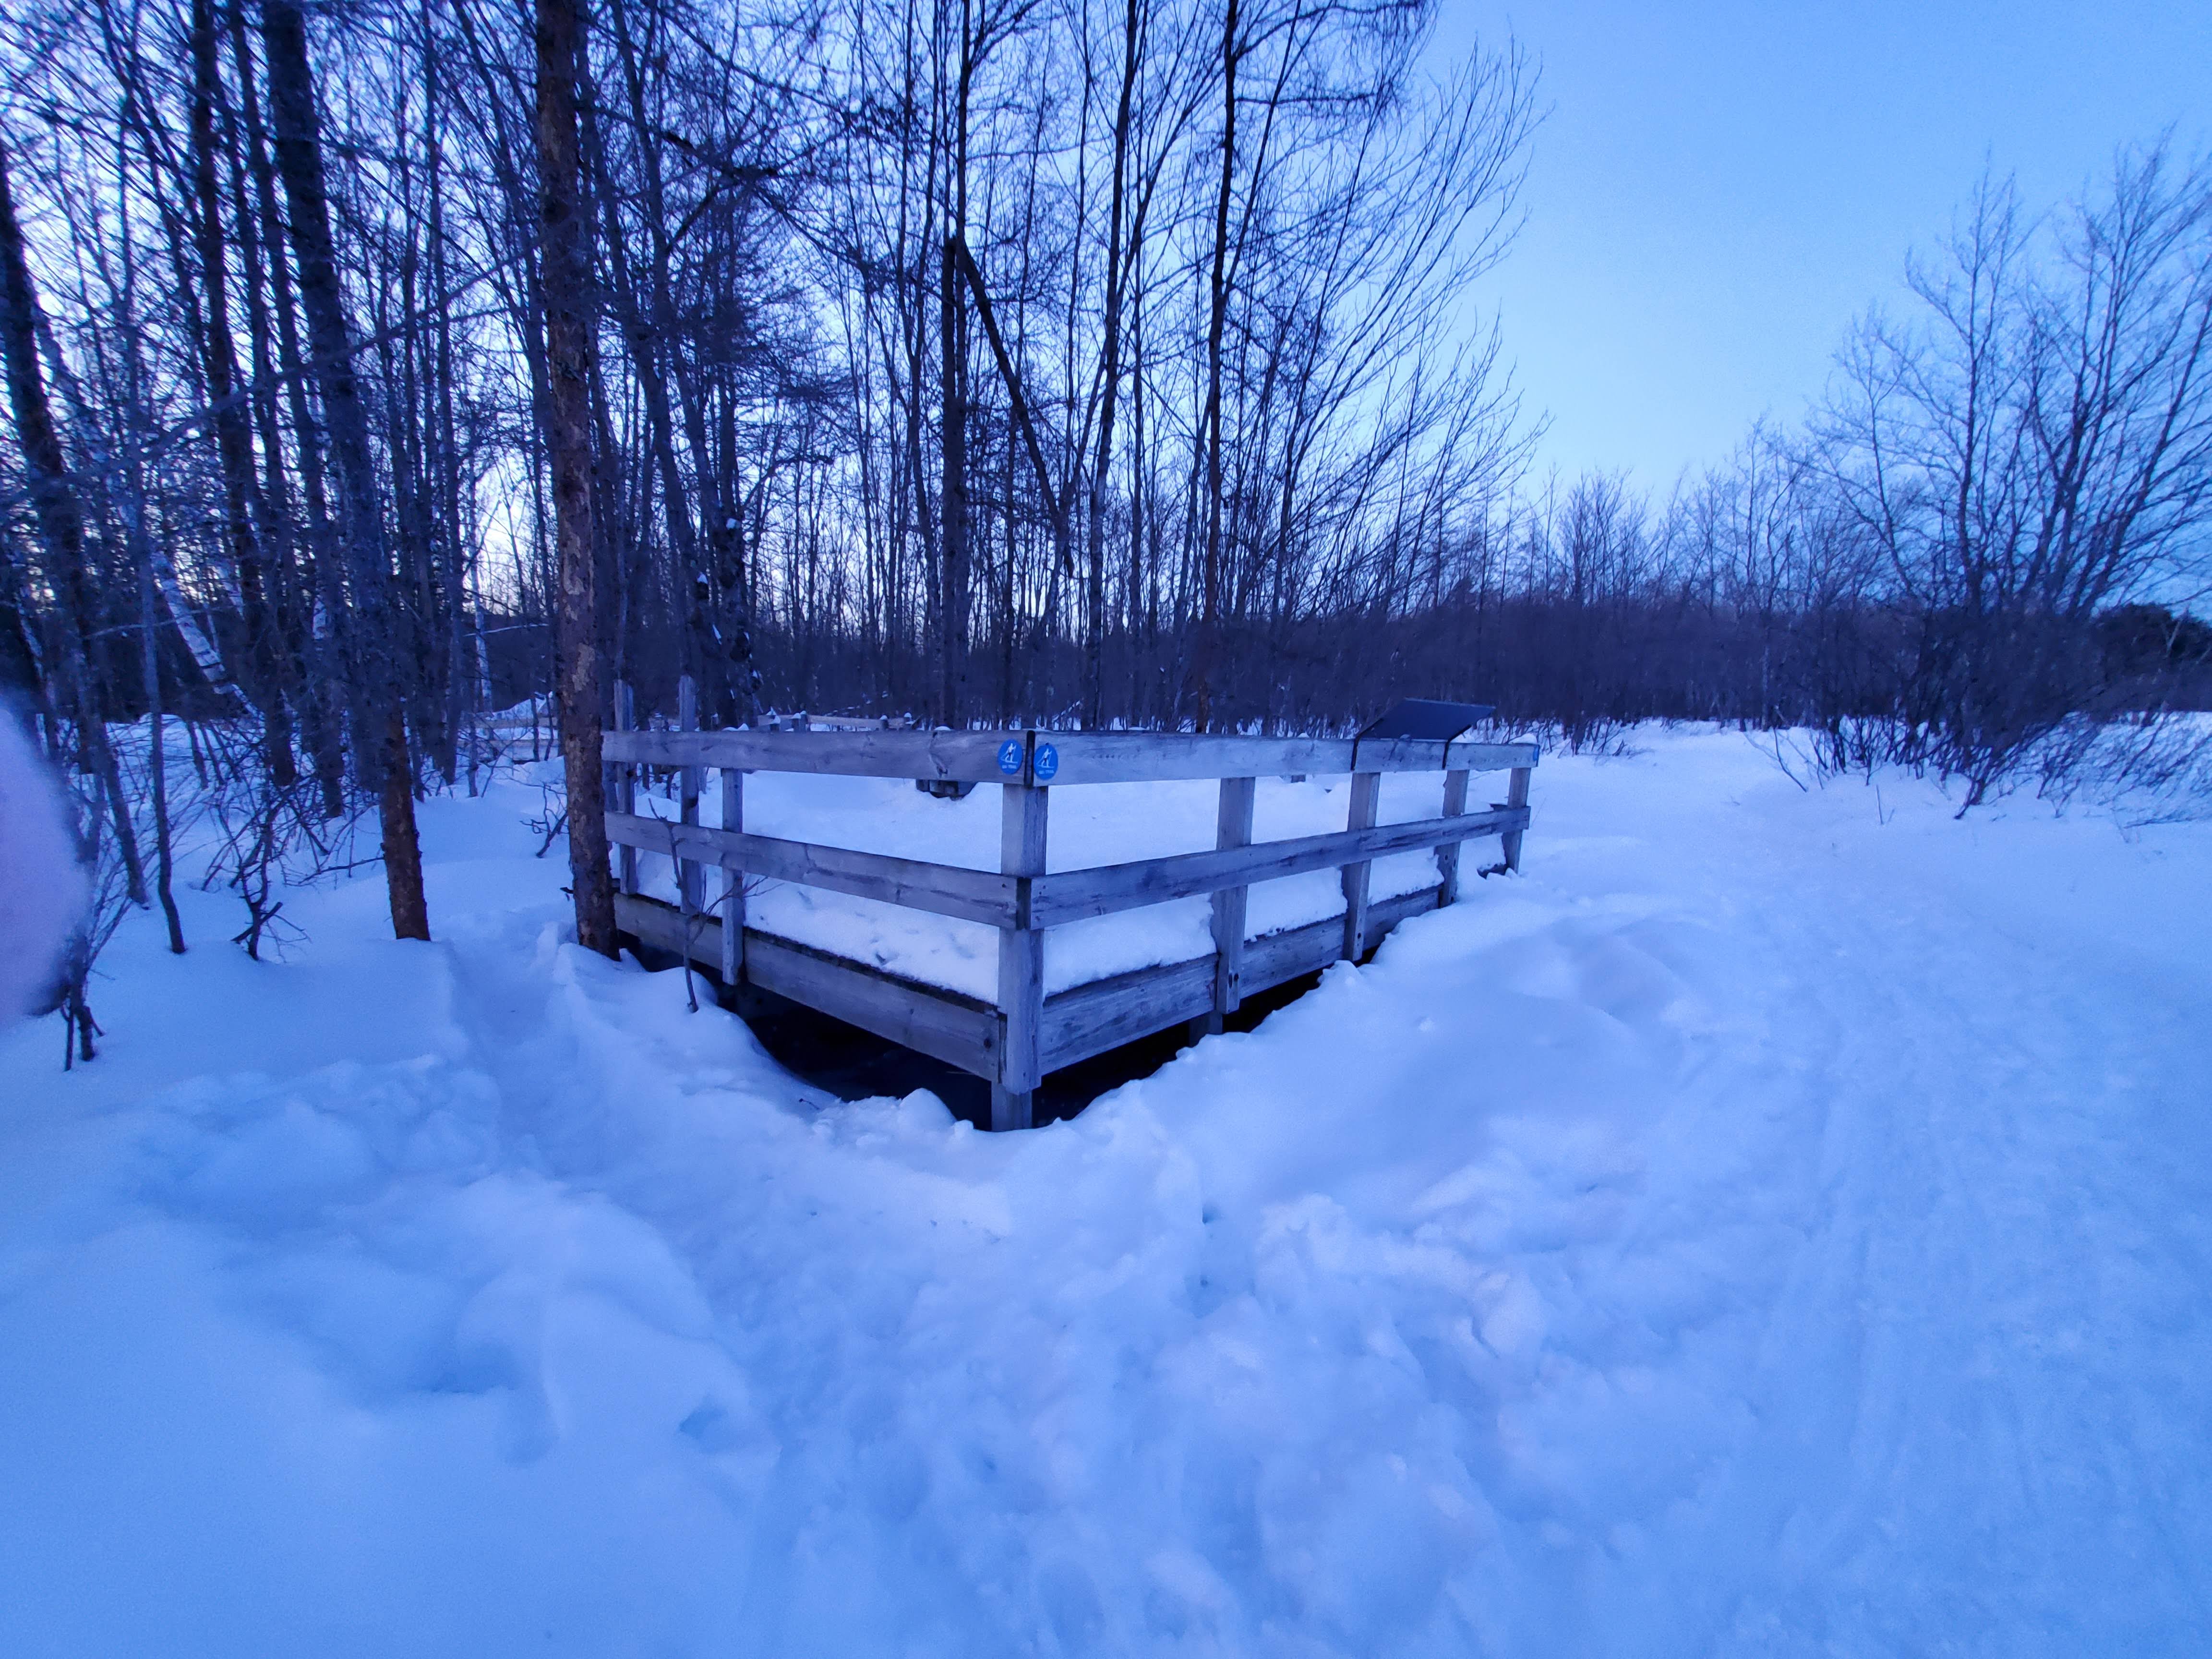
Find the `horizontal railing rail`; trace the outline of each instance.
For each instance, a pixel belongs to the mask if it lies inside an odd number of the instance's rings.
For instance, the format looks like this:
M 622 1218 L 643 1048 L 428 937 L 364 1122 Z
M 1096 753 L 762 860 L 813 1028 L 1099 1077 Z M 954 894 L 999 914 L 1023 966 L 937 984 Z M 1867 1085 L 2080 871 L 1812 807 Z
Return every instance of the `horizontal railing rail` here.
M 1120 782 L 1190 781 L 1243 776 L 1500 770 L 1534 764 L 1535 744 L 1256 737 L 1222 734 L 1115 732 L 1059 734 L 1036 732 L 1036 760 L 1029 782 L 1060 786 Z
M 1213 734 L 916 731 L 786 732 L 645 730 L 606 732 L 602 738 L 604 758 L 611 763 L 673 767 L 703 766 L 750 770 L 1062 787 L 1100 783 L 1208 780 L 1237 776 L 1505 770 L 1535 764 L 1535 744 L 1246 737 Z
M 1530 814 L 1522 808 L 1409 822 L 1094 867 L 1035 878 L 1031 902 L 1032 926 L 1045 928 L 1176 900 L 1341 866 L 1349 863 L 1465 842 L 1526 826 Z
M 1000 754 L 1008 739 L 1006 733 L 947 732 L 786 732 L 734 730 L 689 731 L 651 730 L 609 731 L 602 734 L 603 757 L 609 762 L 672 767 L 699 765 L 741 769 L 965 782 L 1003 782 L 1024 771 L 1025 755 L 1010 775 L 1000 767 Z
M 998 927 L 1015 925 L 1015 878 L 991 872 L 629 814 L 608 813 L 608 838 L 617 844 L 721 867 Z
M 1030 877 L 1030 927 L 1041 929 L 1407 852 L 1421 851 L 1526 828 L 1530 816 L 1526 807 L 1414 821 Z M 965 867 L 633 815 L 609 813 L 608 838 L 618 845 L 1000 927 L 1018 926 L 1018 878 Z

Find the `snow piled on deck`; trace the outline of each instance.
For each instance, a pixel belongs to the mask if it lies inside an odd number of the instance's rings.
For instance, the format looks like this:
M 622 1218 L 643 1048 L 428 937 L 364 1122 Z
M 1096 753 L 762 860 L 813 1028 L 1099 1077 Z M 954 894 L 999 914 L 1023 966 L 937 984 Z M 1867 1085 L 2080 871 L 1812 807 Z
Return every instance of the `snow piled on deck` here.
M 757 834 L 994 871 L 1000 867 L 1002 790 L 985 785 L 960 802 L 933 799 L 904 780 L 750 774 L 744 785 L 744 827 Z M 865 898 L 781 882 L 763 882 L 747 896 L 748 926 L 921 981 L 995 1002 L 998 943 L 994 928 Z M 1216 846 L 1219 782 L 1212 780 L 1059 787 L 1048 792 L 1048 869 L 1055 872 L 1211 849 Z M 1210 901 L 1201 896 L 1064 925 L 1045 934 L 1044 978 L 1048 994 L 1118 974 L 1212 954 Z M 1257 780 L 1253 820 L 1255 842 L 1343 831 L 1349 805 L 1348 777 Z M 1255 938 L 1344 914 L 1340 876 L 1330 869 L 1271 881 L 1249 889 L 1248 934 Z M 1385 824 L 1434 817 L 1443 811 L 1441 774 L 1384 775 L 1376 822 Z M 1421 851 L 1380 858 L 1370 865 L 1370 898 L 1378 901 L 1437 884 L 1435 854 Z M 640 852 L 640 890 L 672 903 L 678 898 L 673 864 L 665 854 Z M 640 793 L 641 814 L 672 820 L 681 810 L 667 793 Z M 1495 836 L 1466 844 L 1465 875 L 1499 856 Z M 1471 810 L 1481 811 L 1487 785 L 1504 793 L 1504 775 L 1478 775 L 1470 791 Z M 720 793 L 711 776 L 700 805 L 702 823 L 720 825 Z M 720 896 L 720 875 L 709 870 L 702 893 L 709 903 Z
M 839 1103 L 781 1073 L 730 1015 L 686 1011 L 680 978 L 605 963 L 562 943 L 559 862 L 531 859 L 535 789 L 426 809 L 434 945 L 389 941 L 375 876 L 291 902 L 313 942 L 275 965 L 228 948 L 232 905 L 191 896 L 191 955 L 171 960 L 143 918 L 113 946 L 94 1004 L 113 1033 L 101 1060 L 65 1078 L 50 1021 L 0 1035 L 0 1622 L 10 1655 L 1984 1654 L 2202 1653 L 2212 1590 L 2212 825 L 2121 826 L 2016 802 L 1957 823 L 1933 787 L 1893 778 L 1803 793 L 1738 736 L 1649 732 L 1627 760 L 1546 760 L 1522 879 L 1483 881 L 1247 1035 L 1212 1038 L 1068 1122 L 1020 1136 L 976 1135 L 930 1097 Z

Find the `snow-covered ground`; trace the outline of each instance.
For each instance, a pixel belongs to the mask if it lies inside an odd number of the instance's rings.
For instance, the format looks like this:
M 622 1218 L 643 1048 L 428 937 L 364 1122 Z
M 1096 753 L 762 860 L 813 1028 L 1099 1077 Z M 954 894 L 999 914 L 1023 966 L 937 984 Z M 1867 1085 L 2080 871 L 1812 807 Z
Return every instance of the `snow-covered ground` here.
M 426 810 L 434 945 L 391 942 L 375 876 L 292 901 L 313 939 L 278 965 L 228 947 L 234 904 L 191 896 L 191 955 L 171 960 L 142 918 L 112 948 L 94 1006 L 112 1033 L 100 1060 L 65 1078 L 51 1022 L 0 1035 L 0 1647 L 11 1656 L 1321 1654 L 2202 1654 L 2212 1638 L 2212 824 L 2122 828 L 2018 801 L 1957 821 L 1932 786 L 1895 778 L 1802 793 L 1739 736 L 1647 732 L 1631 759 L 1547 759 L 1522 878 L 1483 882 L 1247 1035 L 1211 1039 L 1068 1122 L 1016 1137 L 975 1134 L 927 1096 L 841 1104 L 785 1075 L 727 1014 L 686 1012 L 681 985 L 561 945 L 560 863 L 531 859 L 533 788 Z

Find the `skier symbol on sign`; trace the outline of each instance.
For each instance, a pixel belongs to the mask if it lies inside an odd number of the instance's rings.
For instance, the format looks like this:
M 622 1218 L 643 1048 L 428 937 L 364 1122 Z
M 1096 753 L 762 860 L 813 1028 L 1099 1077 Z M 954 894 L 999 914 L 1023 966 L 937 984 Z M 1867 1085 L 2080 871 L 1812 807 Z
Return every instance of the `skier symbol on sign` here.
M 1010 739 L 1002 744 L 997 753 L 997 763 L 1001 772 L 1009 776 L 1016 775 L 1022 770 L 1024 761 L 1024 745 L 1018 740 Z

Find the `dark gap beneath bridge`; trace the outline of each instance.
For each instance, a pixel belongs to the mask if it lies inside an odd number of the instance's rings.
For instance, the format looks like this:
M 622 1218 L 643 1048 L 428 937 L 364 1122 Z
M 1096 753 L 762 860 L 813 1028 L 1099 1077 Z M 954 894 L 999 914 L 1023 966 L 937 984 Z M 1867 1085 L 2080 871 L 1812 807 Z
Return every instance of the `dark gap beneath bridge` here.
M 848 1101 L 902 1097 L 925 1088 L 937 1096 L 957 1117 L 982 1130 L 989 1127 L 991 1085 L 981 1078 L 775 993 L 749 984 L 726 994 L 714 975 L 695 968 L 702 998 L 712 997 L 740 1016 L 773 1059 L 802 1080 Z M 1045 1075 L 1034 1097 L 1036 1124 L 1073 1118 L 1097 1098 L 1129 1082 L 1152 1075 L 1191 1044 L 1188 1028 L 1180 1026 L 1141 1038 Z M 1244 998 L 1238 1011 L 1224 1018 L 1225 1031 L 1248 1031 L 1319 984 L 1318 970 Z M 654 972 L 681 965 L 676 954 L 626 939 L 624 946 Z

